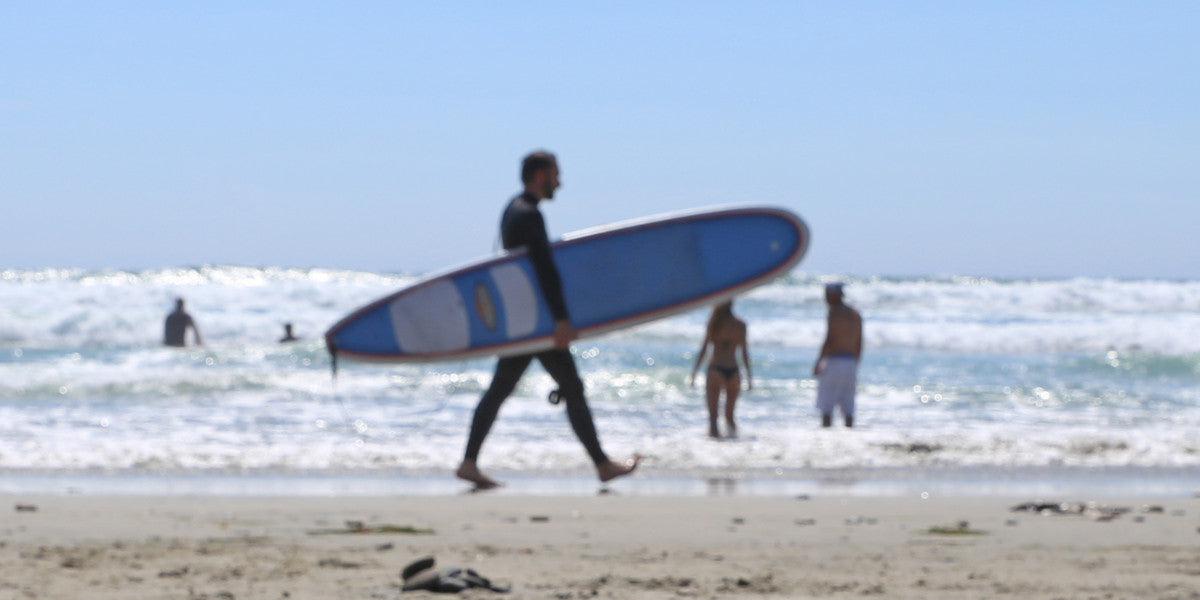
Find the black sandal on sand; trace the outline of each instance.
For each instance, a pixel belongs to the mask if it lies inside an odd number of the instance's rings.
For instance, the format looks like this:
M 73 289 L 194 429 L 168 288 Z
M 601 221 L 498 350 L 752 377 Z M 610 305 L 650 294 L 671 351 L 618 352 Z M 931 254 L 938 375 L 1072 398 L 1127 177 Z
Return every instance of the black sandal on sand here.
M 435 560 L 431 557 L 426 557 L 411 563 L 403 569 L 401 574 L 404 581 L 403 591 L 427 590 L 437 593 L 457 593 L 469 588 L 481 588 L 505 594 L 511 590 L 509 586 L 494 585 L 486 578 L 480 575 L 475 570 L 459 567 L 450 567 L 440 570 L 434 570 Z

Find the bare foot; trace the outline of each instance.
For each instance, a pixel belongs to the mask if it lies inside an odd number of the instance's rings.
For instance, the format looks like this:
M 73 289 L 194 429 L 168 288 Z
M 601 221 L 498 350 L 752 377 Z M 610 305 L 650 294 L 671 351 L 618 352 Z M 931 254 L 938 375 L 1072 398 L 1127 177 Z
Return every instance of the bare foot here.
M 486 490 L 501 487 L 500 483 L 488 477 L 481 472 L 473 461 L 468 461 L 464 460 L 456 472 L 456 476 L 461 479 L 465 480 L 474 484 L 476 490 Z
M 642 458 L 642 455 L 635 455 L 631 460 L 620 463 L 610 460 L 597 466 L 598 474 L 601 482 L 606 482 L 616 478 L 630 474 L 636 469 Z

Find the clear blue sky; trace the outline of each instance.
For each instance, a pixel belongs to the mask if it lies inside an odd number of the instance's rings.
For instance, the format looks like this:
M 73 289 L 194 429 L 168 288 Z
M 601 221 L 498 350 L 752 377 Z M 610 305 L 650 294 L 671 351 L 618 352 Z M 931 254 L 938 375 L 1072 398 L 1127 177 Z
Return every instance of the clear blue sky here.
M 1200 2 L 799 2 L 213 2 L 8 2 L 0 6 L 0 202 L 4 206 L 0 267 L 147 268 L 228 264 L 422 271 L 442 269 L 492 252 L 501 204 L 518 189 L 518 160 L 530 149 L 547 148 L 559 154 L 564 186 L 546 212 L 552 234 L 663 212 L 726 203 L 780 204 L 805 217 L 815 236 L 801 271 L 857 275 L 1098 276 L 1196 278 L 1200 250 Z

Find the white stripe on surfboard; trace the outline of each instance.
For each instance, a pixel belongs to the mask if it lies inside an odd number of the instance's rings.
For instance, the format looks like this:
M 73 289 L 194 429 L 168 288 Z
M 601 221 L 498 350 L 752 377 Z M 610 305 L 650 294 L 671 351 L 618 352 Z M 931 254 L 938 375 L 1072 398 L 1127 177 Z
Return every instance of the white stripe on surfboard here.
M 402 352 L 412 353 L 443 352 L 467 348 L 470 344 L 469 324 L 465 304 L 452 280 L 437 281 L 402 295 L 391 302 L 389 308 L 396 339 Z
M 489 269 L 491 276 L 501 297 L 506 323 L 506 332 L 509 339 L 520 338 L 533 333 L 537 324 L 537 310 L 538 304 L 532 282 L 521 267 L 513 263 L 505 263 Z

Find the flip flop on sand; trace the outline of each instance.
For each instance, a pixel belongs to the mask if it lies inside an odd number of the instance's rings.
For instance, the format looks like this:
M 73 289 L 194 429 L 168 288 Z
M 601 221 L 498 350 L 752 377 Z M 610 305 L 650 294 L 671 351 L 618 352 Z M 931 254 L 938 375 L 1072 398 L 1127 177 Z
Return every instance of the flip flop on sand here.
M 439 593 L 457 593 L 469 588 L 481 588 L 501 593 L 508 593 L 511 587 L 492 584 L 489 580 L 471 569 L 460 567 L 449 567 L 439 570 L 434 570 L 435 558 L 426 557 L 411 563 L 403 569 L 401 574 L 404 581 L 402 591 L 424 590 Z

